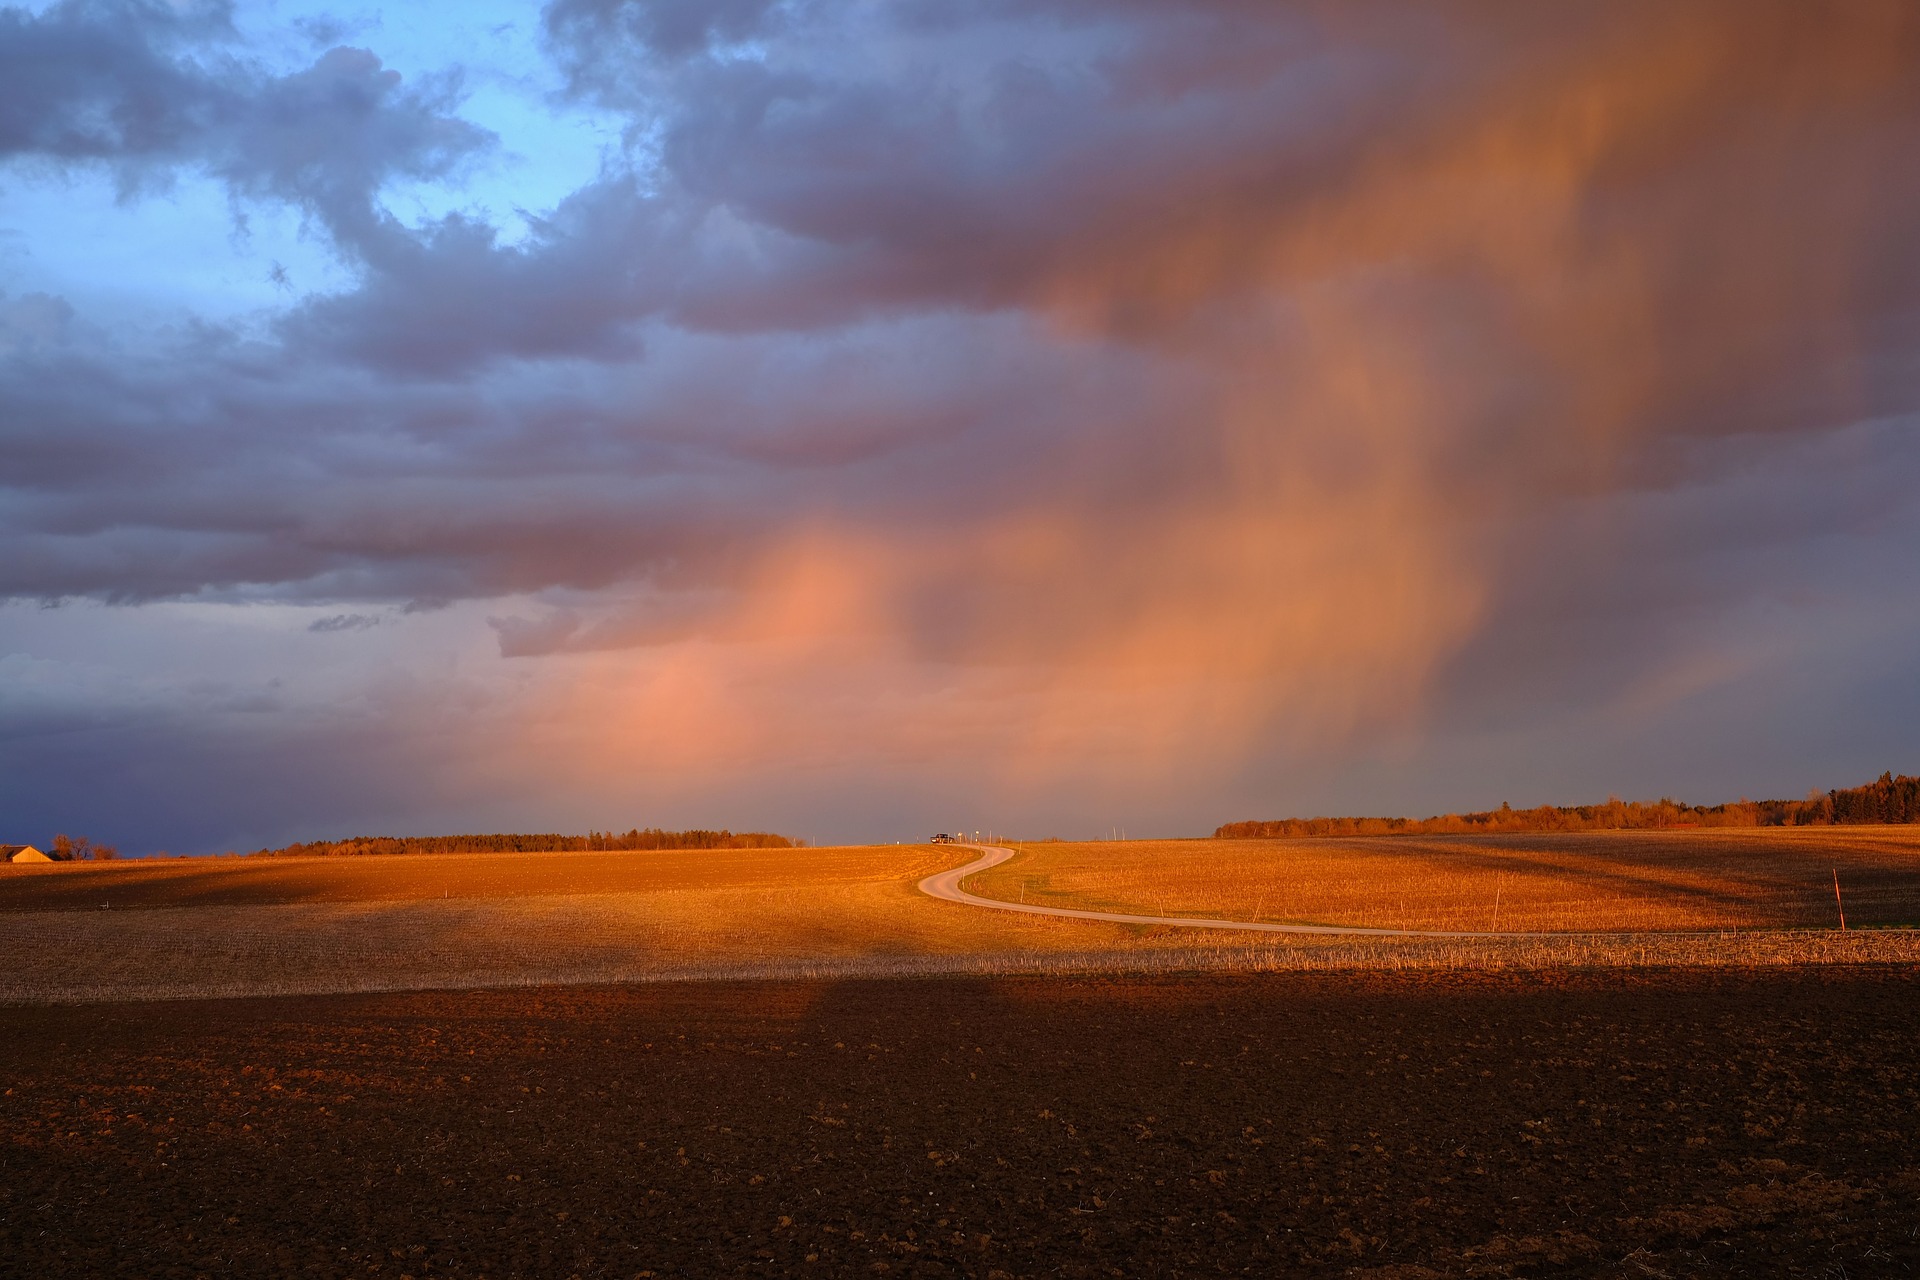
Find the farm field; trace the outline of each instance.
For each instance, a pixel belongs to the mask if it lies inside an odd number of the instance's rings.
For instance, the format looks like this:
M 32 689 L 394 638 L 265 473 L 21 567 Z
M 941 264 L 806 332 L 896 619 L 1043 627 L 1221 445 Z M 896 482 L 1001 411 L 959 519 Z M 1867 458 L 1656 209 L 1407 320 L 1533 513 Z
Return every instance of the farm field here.
M 0 1002 L 103 1001 L 729 978 L 1091 971 L 1362 969 L 1549 969 L 1573 966 L 1752 965 L 1920 961 L 1920 932 L 1825 927 L 1816 870 L 1838 859 L 1857 923 L 1896 923 L 1916 898 L 1908 835 L 1865 835 L 1857 852 L 1804 843 L 1735 874 L 1722 864 L 1746 855 L 1710 832 L 1658 841 L 1599 840 L 1569 852 L 1550 838 L 1509 839 L 1496 848 L 1414 840 L 1207 842 L 1025 846 L 1014 861 L 968 881 L 978 891 L 1010 900 L 1276 919 L 1292 914 L 1351 923 L 1473 928 L 1476 897 L 1500 902 L 1501 928 L 1739 928 L 1743 932 L 1666 936 L 1632 932 L 1559 938 L 1383 939 L 1278 936 L 1024 916 L 929 899 L 914 888 L 920 878 L 974 857 L 955 847 L 456 855 L 0 867 Z
M 919 962 L 991 963 L 995 957 L 1104 948 L 1125 931 L 1046 920 L 1010 921 L 989 912 L 932 902 L 913 889 L 918 879 L 955 861 L 951 848 L 879 846 L 837 849 L 439 855 L 384 858 L 218 859 L 0 869 L 0 946 L 11 961 L 0 981 L 0 1000 L 152 998 L 620 981 L 765 972 L 890 971 Z
M 473 899 L 741 890 L 775 891 L 801 885 L 892 884 L 924 865 L 929 873 L 951 863 L 953 853 L 922 846 L 864 846 L 847 848 L 673 850 L 628 852 L 472 853 L 392 856 L 186 859 L 0 867 L 0 911 L 286 904 L 324 902 L 402 902 L 449 898 Z
M 697 984 L 0 1009 L 0 1257 L 31 1276 L 276 1274 L 443 1277 L 1261 1275 L 1348 1276 L 1908 1276 L 1920 1262 L 1920 1184 L 1910 1138 L 1920 1127 L 1920 968 L 1531 975 L 1334 973 Z
M 969 879 L 972 893 L 1009 900 L 1150 914 L 1451 931 L 1610 931 L 1828 929 L 1838 925 L 1833 879 L 1837 874 L 1850 927 L 1920 926 L 1920 829 L 1906 826 L 1629 831 L 1523 835 L 1152 841 L 1024 844 L 1013 860 Z

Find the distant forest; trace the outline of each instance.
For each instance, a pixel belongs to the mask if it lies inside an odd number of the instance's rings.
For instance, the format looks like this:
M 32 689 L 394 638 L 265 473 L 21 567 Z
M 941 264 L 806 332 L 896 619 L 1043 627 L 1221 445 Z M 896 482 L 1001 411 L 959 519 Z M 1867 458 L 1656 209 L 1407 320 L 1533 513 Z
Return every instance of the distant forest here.
M 358 837 L 344 840 L 297 843 L 277 849 L 262 849 L 249 856 L 268 857 L 313 856 L 371 856 L 438 853 L 614 851 L 786 848 L 805 847 L 806 842 L 771 833 L 698 830 L 670 831 L 652 828 L 631 830 L 626 833 L 590 832 L 585 835 L 537 834 L 479 834 L 421 837 Z
M 1664 798 L 1650 803 L 1610 800 L 1604 804 L 1568 807 L 1544 805 L 1533 809 L 1514 809 L 1507 805 L 1493 811 L 1442 815 L 1425 819 L 1346 817 L 1234 822 L 1216 829 L 1215 838 L 1257 838 L 1402 834 L 1414 835 L 1513 832 L 1570 832 L 1596 830 L 1920 823 L 1920 778 L 1888 774 L 1861 787 L 1812 794 L 1805 800 L 1742 801 L 1703 808 Z

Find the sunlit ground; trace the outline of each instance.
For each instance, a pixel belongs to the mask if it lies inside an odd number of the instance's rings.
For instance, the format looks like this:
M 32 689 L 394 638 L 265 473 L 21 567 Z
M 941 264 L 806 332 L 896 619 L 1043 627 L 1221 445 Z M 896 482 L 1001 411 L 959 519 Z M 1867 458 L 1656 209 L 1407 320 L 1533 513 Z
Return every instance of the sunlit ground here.
M 1014 860 L 971 879 L 971 889 L 982 896 L 1149 914 L 1204 916 L 1277 922 L 1463 931 L 1643 931 L 1837 927 L 1842 906 L 1852 927 L 1920 926 L 1920 831 L 1910 826 L 1604 832 L 1535 835 L 1154 841 L 1023 845 Z
M 262 860 L 226 859 L 0 869 L 0 947 L 9 957 L 0 1000 L 31 1002 L 624 982 L 716 977 L 1217 969 L 1398 968 L 1484 969 L 1663 964 L 1749 965 L 1920 959 L 1920 933 L 1884 927 L 1920 919 L 1920 839 L 1901 829 L 1786 834 L 1705 832 L 1457 839 L 1130 842 L 1026 845 L 1013 861 L 968 881 L 974 892 L 1011 901 L 1261 920 L 1484 931 L 1580 930 L 1582 937 L 1431 939 L 1291 937 L 1036 917 L 932 900 L 914 888 L 922 877 L 973 858 L 971 850 L 939 846 Z M 1852 930 L 1839 933 L 1831 882 L 1837 868 Z

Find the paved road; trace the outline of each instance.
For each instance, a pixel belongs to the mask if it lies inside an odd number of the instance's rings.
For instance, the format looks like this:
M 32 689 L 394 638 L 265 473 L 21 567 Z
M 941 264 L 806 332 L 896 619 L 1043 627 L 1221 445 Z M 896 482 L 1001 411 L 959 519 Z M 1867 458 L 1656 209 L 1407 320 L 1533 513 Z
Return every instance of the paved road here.
M 975 906 L 1034 915 L 1124 923 L 1291 934 L 1352 935 L 1399 937 L 1478 938 L 1511 938 L 1557 936 L 1535 933 L 1495 933 L 1464 931 L 1434 931 L 1338 926 L 1296 925 L 1238 921 L 1210 918 L 1144 915 L 1032 905 L 985 898 L 970 893 L 959 887 L 966 877 L 998 865 L 1013 857 L 1015 850 L 1004 847 L 967 845 L 958 847 L 977 849 L 982 856 L 966 865 L 925 878 L 919 884 L 920 891 L 938 899 Z

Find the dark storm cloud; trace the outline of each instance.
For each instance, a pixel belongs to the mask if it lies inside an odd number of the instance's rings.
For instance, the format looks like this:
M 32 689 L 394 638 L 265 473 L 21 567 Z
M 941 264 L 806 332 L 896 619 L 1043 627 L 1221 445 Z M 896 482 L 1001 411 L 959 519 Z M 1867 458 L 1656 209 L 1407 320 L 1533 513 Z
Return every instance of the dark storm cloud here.
M 186 50 L 232 39 L 231 5 L 217 2 L 175 5 L 158 0 L 66 0 L 37 15 L 20 8 L 0 9 L 0 154 L 45 156 L 53 159 L 130 161 L 175 158 L 190 150 L 221 114 L 227 94 L 220 84 L 187 57 Z
M 1050 386 L 1059 364 L 1022 351 L 1017 332 L 992 338 L 938 323 L 796 348 L 773 339 L 695 342 L 664 336 L 666 359 L 638 365 L 564 366 L 545 377 L 517 370 L 453 386 L 398 384 L 329 366 L 290 365 L 280 350 L 217 334 L 142 358 L 85 339 L 0 359 L 0 396 L 14 411 L 0 437 L 0 513 L 10 552 L 0 562 L 0 595 L 137 600 L 250 590 L 289 599 L 444 600 L 556 587 L 599 588 L 645 572 L 698 586 L 703 575 L 731 575 L 792 520 L 851 505 L 904 507 L 938 498 L 950 485 L 955 447 L 994 448 L 1067 409 L 1066 396 L 1116 408 L 1100 381 L 1138 381 L 1088 368 L 1079 387 Z M 59 315 L 53 299 L 21 300 L 40 328 Z M 979 383 L 968 361 L 993 359 L 998 379 Z
M 317 619 L 308 625 L 308 631 L 317 634 L 327 634 L 368 630 L 381 624 L 382 619 L 378 615 L 356 614 L 336 614 Z
M 1090 24 L 1064 31 L 1052 13 L 1023 24 L 998 14 L 969 38 L 996 42 L 953 65 L 939 46 L 957 21 L 855 19 L 848 11 L 578 4 L 549 9 L 548 35 L 579 96 L 627 114 L 658 160 L 587 186 L 538 223 L 528 244 L 502 248 L 491 228 L 458 216 L 382 246 L 363 291 L 316 302 L 289 322 L 295 338 L 402 373 L 459 374 L 501 356 L 619 357 L 633 352 L 633 327 L 649 318 L 714 332 L 807 331 L 926 308 L 1044 306 L 1069 246 L 1130 220 L 1149 226 L 1166 218 L 1172 188 L 1201 206 L 1254 160 L 1297 177 L 1358 138 L 1387 107 L 1299 62 L 1312 59 L 1285 47 L 1298 22 L 1285 16 L 1236 35 L 1214 15 L 1190 41 L 1262 45 L 1273 55 L 1261 78 L 1192 88 L 1169 112 L 1168 88 L 1106 57 L 1141 58 L 1193 21 Z M 880 75 L 865 53 L 896 43 L 913 56 Z M 764 60 L 713 47 L 752 36 L 776 43 Z M 1028 27 L 1052 38 L 1030 57 L 1009 58 L 1001 46 L 1022 47 Z M 1355 66 L 1354 75 L 1377 80 L 1396 68 Z
M 529 244 L 502 248 L 495 227 L 456 213 L 411 235 L 387 225 L 358 246 L 369 269 L 364 285 L 353 292 L 311 300 L 287 317 L 282 330 L 295 350 L 310 350 L 403 375 L 462 375 L 501 357 L 615 360 L 639 355 L 638 323 L 663 308 L 691 244 L 650 202 L 638 197 L 631 176 L 614 176 L 575 193 L 535 224 Z
M 128 191 L 166 182 L 177 168 L 206 172 L 224 181 L 237 197 L 287 201 L 322 219 L 343 249 L 365 253 L 394 232 L 374 202 L 379 188 L 392 179 L 438 178 L 493 144 L 492 135 L 452 114 L 460 85 L 447 77 L 407 85 L 367 50 L 334 47 L 304 71 L 275 78 L 242 57 L 227 3 L 161 3 L 150 0 L 64 0 L 37 14 L 18 8 L 0 9 L 0 156 L 52 164 L 96 163 L 110 166 Z
M 325 221 L 339 244 L 366 257 L 379 257 L 385 242 L 402 235 L 374 200 L 381 186 L 395 179 L 438 179 L 495 142 L 491 134 L 452 115 L 459 90 L 458 79 L 444 78 L 404 87 L 399 73 L 383 67 L 379 58 L 367 50 L 339 47 L 327 51 L 307 70 L 255 84 L 215 141 L 210 169 L 241 196 L 278 199 L 310 210 Z
M 577 85 L 607 77 L 618 78 L 636 52 L 664 58 L 679 58 L 708 52 L 714 45 L 736 44 L 765 33 L 783 7 L 777 0 L 660 0 L 650 3 L 634 3 L 630 0 L 558 0 L 544 9 L 543 26 L 563 55 Z
M 630 154 L 509 241 L 477 212 L 403 226 L 378 203 L 384 183 L 448 177 L 490 144 L 458 115 L 454 81 L 401 82 L 370 52 L 336 48 L 296 75 L 266 78 L 224 52 L 225 11 L 69 4 L 0 25 L 0 59 L 70 70 L 0 83 L 0 139 L 17 157 L 119 165 L 145 182 L 175 165 L 308 212 L 358 273 L 354 287 L 292 306 L 265 343 L 205 328 L 131 351 L 76 324 L 56 298 L 16 299 L 0 317 L 2 595 L 403 601 L 610 590 L 659 597 L 656 614 L 598 616 L 590 599 L 494 620 L 502 653 L 576 652 L 740 629 L 810 634 L 831 599 L 873 648 L 973 669 L 1099 672 L 1117 686 L 1222 678 L 1254 688 L 1216 697 L 1211 730 L 1267 719 L 1348 725 L 1391 713 L 1481 661 L 1488 628 L 1576 651 L 1538 617 L 1562 547 L 1605 617 L 1637 609 L 1679 622 L 1639 630 L 1664 652 L 1690 632 L 1689 600 L 1739 601 L 1769 589 L 1770 548 L 1821 538 L 1838 517 L 1817 492 L 1741 500 L 1745 459 L 1919 407 L 1920 23 L 1908 5 L 1583 3 L 1527 8 L 1474 4 L 631 5 L 574 0 L 548 8 L 545 34 L 576 99 L 626 116 Z M 1739 553 L 1679 555 L 1691 507 L 1652 501 L 1683 461 Z M 1628 520 L 1633 537 L 1608 543 L 1593 528 Z

